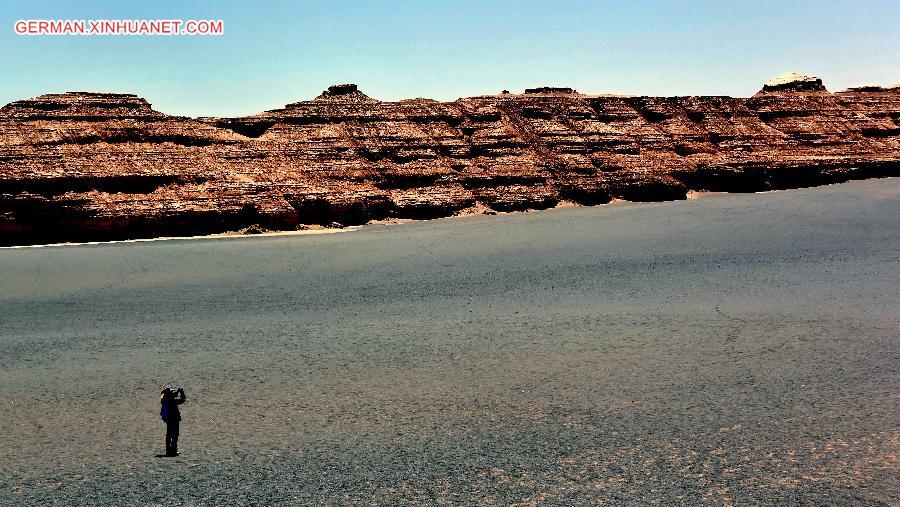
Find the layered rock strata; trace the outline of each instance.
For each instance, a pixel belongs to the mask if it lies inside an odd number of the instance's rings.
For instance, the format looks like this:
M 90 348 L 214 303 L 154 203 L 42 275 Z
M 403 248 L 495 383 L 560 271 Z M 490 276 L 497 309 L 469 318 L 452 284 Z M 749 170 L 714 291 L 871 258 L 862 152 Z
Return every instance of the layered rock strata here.
M 427 99 L 382 102 L 367 96 L 351 84 L 333 86 L 314 100 L 293 103 L 279 109 L 241 118 L 190 118 L 162 114 L 136 95 L 80 92 L 47 95 L 8 104 L 0 110 L 0 244 L 7 245 L 217 233 L 250 227 L 279 230 L 294 229 L 301 225 L 360 224 L 387 218 L 429 219 L 467 212 L 516 211 L 554 207 L 563 200 L 590 206 L 615 200 L 648 201 L 684 199 L 689 191 L 749 192 L 819 185 L 852 179 L 900 175 L 900 89 L 866 86 L 830 94 L 817 78 L 792 74 L 771 81 L 753 98 L 586 96 L 568 88 L 537 87 L 525 93 L 473 97 L 445 103 Z

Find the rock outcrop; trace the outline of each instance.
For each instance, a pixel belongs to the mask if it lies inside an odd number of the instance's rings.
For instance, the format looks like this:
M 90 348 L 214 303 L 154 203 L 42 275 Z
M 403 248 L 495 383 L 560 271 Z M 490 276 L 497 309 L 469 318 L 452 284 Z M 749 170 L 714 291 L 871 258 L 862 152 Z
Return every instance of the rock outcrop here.
M 571 88 L 567 87 L 557 87 L 543 86 L 541 87 L 531 88 L 525 89 L 525 94 L 577 94 L 577 91 Z
M 760 93 L 783 92 L 828 92 L 820 78 L 799 73 L 791 72 L 773 78 L 766 82 L 763 87 Z
M 202 234 L 244 229 L 283 230 L 305 225 L 360 224 L 387 218 L 427 219 L 468 212 L 499 212 L 549 208 L 565 200 L 584 205 L 602 204 L 616 198 L 637 201 L 684 199 L 689 190 L 745 192 L 818 185 L 851 179 L 900 175 L 900 89 L 867 87 L 829 94 L 818 78 L 796 76 L 772 81 L 752 98 L 588 96 L 563 88 L 537 88 L 531 93 L 473 97 L 445 103 L 424 99 L 384 102 L 368 97 L 351 84 L 333 86 L 314 100 L 292 103 L 282 108 L 243 118 L 189 118 L 162 114 L 136 95 L 97 93 L 55 94 L 14 102 L 0 109 L 0 245 Z
M 340 84 L 331 86 L 313 100 L 320 101 L 345 102 L 378 102 L 360 91 L 356 84 Z

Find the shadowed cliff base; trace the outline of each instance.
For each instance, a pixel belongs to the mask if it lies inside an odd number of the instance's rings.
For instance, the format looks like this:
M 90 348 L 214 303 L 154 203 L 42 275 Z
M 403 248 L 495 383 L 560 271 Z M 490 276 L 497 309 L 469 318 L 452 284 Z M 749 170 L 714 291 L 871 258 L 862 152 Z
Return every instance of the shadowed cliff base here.
M 866 85 L 831 94 L 819 78 L 793 73 L 769 80 L 755 97 L 636 97 L 582 94 L 572 88 L 543 86 L 527 89 L 524 94 L 503 93 L 442 102 L 421 98 L 386 103 L 365 95 L 355 84 L 334 85 L 312 100 L 242 118 L 188 118 L 155 112 L 146 100 L 130 94 L 78 92 L 50 95 L 14 102 L 0 109 L 0 245 L 203 235 L 250 228 L 290 230 L 307 225 L 358 225 L 382 219 L 431 219 L 463 213 L 523 211 L 553 207 L 562 202 L 596 206 L 613 200 L 656 201 L 684 199 L 689 191 L 754 192 L 821 185 L 859 179 L 900 175 L 900 88 Z

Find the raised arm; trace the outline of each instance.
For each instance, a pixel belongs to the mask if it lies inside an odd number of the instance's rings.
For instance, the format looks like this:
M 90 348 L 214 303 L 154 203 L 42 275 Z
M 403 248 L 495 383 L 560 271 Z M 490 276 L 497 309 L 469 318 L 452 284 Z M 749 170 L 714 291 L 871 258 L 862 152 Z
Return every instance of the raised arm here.
M 174 403 L 178 405 L 182 404 L 187 401 L 186 400 L 186 396 L 183 389 L 178 389 L 176 392 L 176 398 L 173 399 Z

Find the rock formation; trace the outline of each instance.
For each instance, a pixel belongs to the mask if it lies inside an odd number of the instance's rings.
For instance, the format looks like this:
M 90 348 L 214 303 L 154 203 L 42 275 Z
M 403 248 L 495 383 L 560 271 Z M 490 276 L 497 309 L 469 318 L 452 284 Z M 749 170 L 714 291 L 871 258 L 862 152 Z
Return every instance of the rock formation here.
M 46 95 L 5 105 L 0 114 L 0 245 L 217 233 L 251 227 L 268 230 L 293 229 L 303 224 L 350 225 L 388 218 L 428 219 L 466 212 L 515 211 L 553 207 L 562 201 L 594 206 L 615 198 L 637 201 L 684 199 L 689 190 L 746 192 L 797 187 L 900 174 L 900 89 L 868 87 L 830 94 L 816 77 L 792 75 L 771 81 L 753 98 L 585 96 L 567 88 L 534 88 L 526 94 L 504 94 L 466 98 L 446 103 L 423 99 L 383 102 L 370 98 L 350 84 L 332 86 L 316 99 L 289 104 L 283 108 L 241 118 L 191 118 L 165 115 L 135 95 L 84 92 Z
M 799 73 L 791 72 L 773 78 L 764 84 L 763 88 L 760 93 L 783 92 L 787 91 L 802 92 L 827 92 L 820 78 Z
M 577 91 L 571 88 L 567 87 L 559 87 L 541 86 L 543 87 L 531 88 L 525 89 L 525 94 L 577 94 Z

